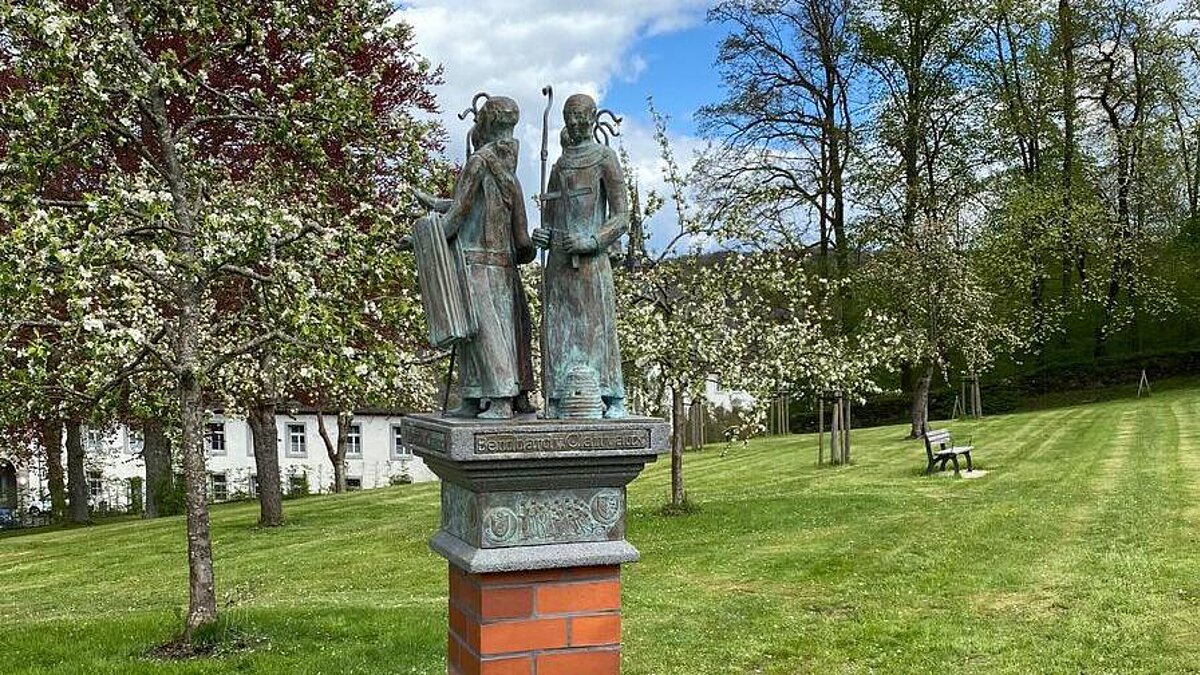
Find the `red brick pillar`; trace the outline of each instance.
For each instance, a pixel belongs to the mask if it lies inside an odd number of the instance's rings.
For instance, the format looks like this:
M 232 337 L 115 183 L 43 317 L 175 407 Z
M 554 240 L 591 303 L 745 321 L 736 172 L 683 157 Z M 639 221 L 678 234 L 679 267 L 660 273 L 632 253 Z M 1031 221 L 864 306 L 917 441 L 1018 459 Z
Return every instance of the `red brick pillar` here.
M 450 564 L 448 671 L 449 675 L 620 675 L 621 594 L 620 566 L 610 566 L 479 574 L 469 574 Z
M 670 426 L 665 420 L 634 417 L 619 420 L 537 419 L 530 416 L 501 421 L 413 414 L 402 419 L 403 442 L 441 478 L 441 525 L 430 541 L 430 547 L 450 563 L 448 671 L 449 675 L 619 675 L 621 651 L 621 565 L 639 561 L 639 552 L 626 540 L 627 486 L 648 464 L 669 450 Z

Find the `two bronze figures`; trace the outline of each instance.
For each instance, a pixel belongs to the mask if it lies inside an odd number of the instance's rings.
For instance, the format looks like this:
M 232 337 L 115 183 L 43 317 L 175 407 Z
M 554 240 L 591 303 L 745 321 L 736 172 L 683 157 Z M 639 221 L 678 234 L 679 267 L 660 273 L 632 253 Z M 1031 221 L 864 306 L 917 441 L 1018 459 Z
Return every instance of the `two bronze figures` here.
M 452 199 L 439 200 L 418 191 L 417 198 L 430 212 L 418 221 L 412 238 L 431 341 L 436 347 L 452 347 L 461 403 L 453 415 L 496 420 L 536 412 L 531 395 L 536 389 L 532 364 L 532 321 L 518 266 L 533 262 L 536 249 L 542 249 L 541 326 L 542 382 L 547 418 L 625 418 L 625 394 L 615 320 L 616 304 L 609 248 L 629 229 L 629 207 L 625 181 L 616 153 L 599 140 L 614 132 L 611 123 L 602 121 L 593 98 L 580 94 L 569 97 L 563 110 L 562 154 L 547 177 L 549 112 L 554 92 L 545 88 L 549 101 L 543 120 L 542 181 L 538 195 L 542 223 L 530 233 L 523 194 L 516 172 L 520 147 L 513 134 L 520 117 L 517 103 L 508 97 L 477 97 L 471 109 L 476 120 L 469 137 L 469 156 L 457 179 Z

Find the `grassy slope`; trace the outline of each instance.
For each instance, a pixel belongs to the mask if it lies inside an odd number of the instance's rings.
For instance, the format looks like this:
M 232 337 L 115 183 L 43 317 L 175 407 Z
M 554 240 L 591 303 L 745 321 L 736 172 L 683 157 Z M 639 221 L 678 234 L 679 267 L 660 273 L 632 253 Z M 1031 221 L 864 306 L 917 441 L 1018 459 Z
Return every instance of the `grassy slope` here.
M 625 671 L 627 675 L 761 673 L 1200 673 L 1200 391 L 1169 391 L 1143 401 L 1125 400 L 990 419 L 951 427 L 974 436 L 979 463 L 990 475 L 974 480 L 918 477 L 922 453 L 894 427 L 857 432 L 853 467 L 817 470 L 813 438 L 771 439 L 723 454 L 716 449 L 687 457 L 690 496 L 703 505 L 698 514 L 668 519 L 655 514 L 669 482 L 665 462 L 655 466 L 632 487 L 631 539 L 643 551 L 643 563 L 627 567 L 625 591 Z M 181 520 L 140 521 L 0 540 L 0 673 L 443 673 L 445 566 L 424 545 L 436 522 L 436 486 L 425 485 L 290 502 L 288 527 L 277 532 L 253 530 L 254 505 L 223 506 L 213 509 L 219 590 L 233 604 L 225 613 L 239 627 L 265 639 L 258 649 L 207 661 L 165 665 L 141 658 L 147 648 L 168 639 L 177 626 L 186 587 Z

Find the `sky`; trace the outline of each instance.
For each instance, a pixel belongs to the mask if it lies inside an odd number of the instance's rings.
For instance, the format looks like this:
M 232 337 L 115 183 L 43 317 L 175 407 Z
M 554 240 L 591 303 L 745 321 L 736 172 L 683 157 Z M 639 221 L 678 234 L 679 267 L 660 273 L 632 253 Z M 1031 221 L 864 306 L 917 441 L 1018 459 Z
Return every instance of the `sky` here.
M 437 89 L 443 122 L 450 135 L 449 157 L 461 161 L 465 154 L 465 137 L 470 125 L 456 117 L 479 91 L 516 98 L 523 116 L 516 133 L 523 147 L 518 174 L 527 195 L 538 192 L 542 117 L 545 101 L 540 92 L 545 83 L 554 85 L 556 98 L 550 121 L 550 163 L 559 155 L 558 131 L 562 128 L 561 105 L 571 93 L 586 93 L 596 97 L 601 108 L 609 108 L 625 119 L 620 140 L 631 157 L 627 170 L 636 172 L 643 190 L 662 189 L 660 163 L 646 98 L 653 95 L 656 107 L 670 118 L 669 134 L 677 157 L 684 166 L 701 146 L 694 114 L 698 108 L 721 99 L 720 79 L 713 66 L 721 30 L 704 21 L 708 0 L 405 0 L 399 3 L 398 16 L 414 27 L 418 52 L 443 67 L 445 84 Z M 667 210 L 653 221 L 651 244 L 669 239 L 674 213 Z

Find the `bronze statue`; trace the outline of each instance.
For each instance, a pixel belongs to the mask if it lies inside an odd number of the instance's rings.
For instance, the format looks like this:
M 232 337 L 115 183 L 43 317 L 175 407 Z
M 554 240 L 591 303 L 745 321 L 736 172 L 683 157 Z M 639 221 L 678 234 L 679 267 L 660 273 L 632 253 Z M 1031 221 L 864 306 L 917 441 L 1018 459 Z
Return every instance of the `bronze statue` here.
M 461 405 L 452 414 L 459 416 L 475 416 L 485 419 L 509 419 L 517 412 L 534 412 L 528 396 L 534 388 L 529 307 L 517 266 L 531 262 L 536 254 L 529 235 L 523 192 L 516 175 L 519 145 L 512 133 L 520 118 L 517 102 L 505 97 L 490 97 L 479 110 L 471 139 L 476 147 L 460 173 L 452 200 L 438 200 L 418 190 L 417 199 L 432 211 L 417 224 L 417 232 L 440 231 L 453 248 L 450 257 L 458 273 L 469 316 L 469 330 L 455 332 L 452 340 L 456 347 Z M 429 298 L 422 296 L 433 332 L 436 312 L 457 302 L 457 298 Z M 418 247 L 418 269 L 426 264 Z
M 542 195 L 544 226 L 534 230 L 532 237 L 534 244 L 550 252 L 543 276 L 545 285 L 544 330 L 547 418 L 601 416 L 612 419 L 625 417 L 625 393 L 615 319 L 616 307 L 613 275 L 608 250 L 628 229 L 630 215 L 625 181 L 616 152 L 596 141 L 597 105 L 591 97 L 580 94 L 569 97 L 564 107 L 563 153 L 552 169 L 546 193 Z M 598 393 L 602 405 L 594 405 L 585 399 Z

